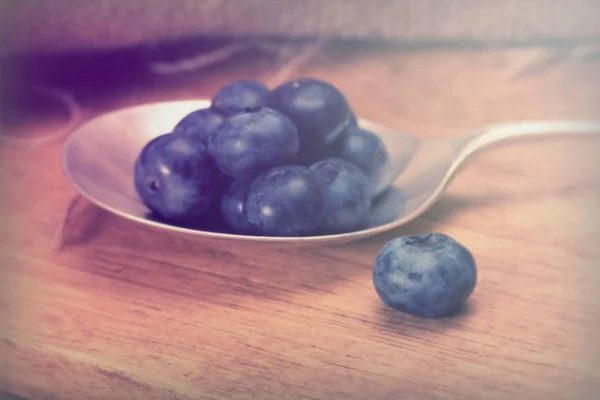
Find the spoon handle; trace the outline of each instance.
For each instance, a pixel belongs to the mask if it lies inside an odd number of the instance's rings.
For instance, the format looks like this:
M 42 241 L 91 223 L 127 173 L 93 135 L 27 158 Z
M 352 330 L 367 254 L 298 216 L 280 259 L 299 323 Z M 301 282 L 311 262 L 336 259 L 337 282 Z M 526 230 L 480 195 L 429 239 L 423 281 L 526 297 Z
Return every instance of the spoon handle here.
M 433 160 L 435 165 L 424 168 L 432 171 L 433 175 L 442 179 L 432 196 L 434 199 L 465 165 L 465 161 L 480 150 L 505 141 L 518 138 L 564 135 L 600 134 L 600 121 L 581 121 L 557 120 L 555 121 L 527 121 L 490 126 L 476 133 L 457 138 L 428 141 L 427 146 L 420 146 L 429 151 L 426 155 L 421 154 L 420 159 L 426 159 Z M 412 174 L 405 171 L 407 163 L 412 166 L 414 158 L 407 157 L 405 152 L 391 158 L 391 166 L 386 171 L 377 188 L 376 195 L 380 194 L 386 188 L 401 174 L 413 176 L 415 171 L 425 167 L 420 164 L 411 169 Z M 409 153 L 415 153 L 415 146 L 411 146 Z M 444 171 L 443 175 L 438 173 Z M 380 132 L 384 128 L 379 128 Z M 448 163 L 443 161 L 448 159 Z
M 461 155 L 465 157 L 470 155 L 481 149 L 500 142 L 511 139 L 540 136 L 570 135 L 593 134 L 600 134 L 600 121 L 566 121 L 527 121 L 491 126 L 487 128 L 482 132 L 471 136 L 462 150 Z
M 491 126 L 478 133 L 454 139 L 454 142 L 458 152 L 457 156 L 450 166 L 442 182 L 438 191 L 439 192 L 451 181 L 465 164 L 465 161 L 480 150 L 511 139 L 530 137 L 564 135 L 585 135 L 596 134 L 600 135 L 600 121 L 527 121 Z

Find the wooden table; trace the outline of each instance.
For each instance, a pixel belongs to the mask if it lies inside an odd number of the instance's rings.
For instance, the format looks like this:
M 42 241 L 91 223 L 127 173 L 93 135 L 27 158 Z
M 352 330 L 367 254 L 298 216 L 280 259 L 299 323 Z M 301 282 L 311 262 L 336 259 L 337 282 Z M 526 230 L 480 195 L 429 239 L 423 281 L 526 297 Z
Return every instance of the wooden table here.
M 597 399 L 600 392 L 600 227 L 597 208 L 600 203 L 599 139 L 572 138 L 510 144 L 478 156 L 453 183 L 442 200 L 417 221 L 371 240 L 337 247 L 296 250 L 273 250 L 243 246 L 215 247 L 203 242 L 171 237 L 107 214 L 79 200 L 64 225 L 62 246 L 54 246 L 64 213 L 75 194 L 60 169 L 61 143 L 26 148 L 3 145 L 0 151 L 1 208 L 0 243 L 1 282 L 0 377 L 1 388 L 34 399 L 358 399 L 579 399 Z M 522 119 L 600 118 L 599 62 L 578 48 L 491 50 L 468 49 L 404 51 L 388 48 L 359 49 L 341 48 L 318 55 L 300 73 L 328 80 L 344 90 L 358 114 L 419 135 L 440 137 L 460 134 L 486 124 Z M 457 316 L 436 321 L 413 318 L 384 307 L 373 290 L 371 278 L 372 261 L 383 244 L 394 236 L 437 230 L 451 235 L 471 249 L 479 265 L 479 282 L 465 310 Z M 257 76 L 264 79 L 273 72 L 266 60 L 226 66 L 182 77 L 123 79 L 106 91 L 87 86 L 77 93 L 89 116 L 132 103 L 207 96 L 228 79 Z M 45 133 L 47 124 L 35 123 L 32 132 Z

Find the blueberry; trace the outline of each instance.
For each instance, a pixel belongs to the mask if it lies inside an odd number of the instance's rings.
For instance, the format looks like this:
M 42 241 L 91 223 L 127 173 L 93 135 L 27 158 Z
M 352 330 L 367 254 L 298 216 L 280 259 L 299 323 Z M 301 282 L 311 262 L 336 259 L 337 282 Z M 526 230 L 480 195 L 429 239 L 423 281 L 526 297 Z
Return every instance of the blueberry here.
M 358 122 L 352 111 L 347 125 L 336 139 L 320 147 L 311 148 L 310 154 L 304 155 L 300 163 L 302 164 L 309 165 L 317 161 L 329 158 L 339 158 L 346 135 L 348 131 L 358 127 Z
M 196 229 L 222 232 L 226 231 L 230 233 L 232 230 L 229 225 L 223 217 L 221 211 L 221 201 L 233 180 L 217 170 L 214 181 L 214 193 L 210 204 L 206 210 L 197 221 L 193 221 Z
M 354 112 L 351 109 L 348 125 L 348 127 L 359 127 L 358 119 L 357 118 Z
M 376 227 L 388 224 L 393 222 L 402 216 L 405 212 L 407 200 L 405 193 L 399 188 L 394 186 L 391 186 L 385 189 L 372 200 L 371 210 L 368 216 L 368 220 L 367 225 L 370 227 Z
M 305 165 L 309 165 L 318 160 L 318 155 L 321 149 L 330 145 L 338 138 L 349 122 L 350 114 L 349 106 L 343 94 L 330 84 L 314 79 L 304 78 L 285 83 L 273 89 L 266 99 L 266 105 L 288 116 L 298 128 L 300 140 L 300 150 L 299 161 Z
M 231 83 L 222 88 L 212 99 L 212 107 L 227 116 L 231 116 L 243 112 L 250 112 L 258 110 L 264 106 L 265 99 L 269 92 L 268 88 L 260 82 L 248 80 L 240 80 Z
M 200 137 L 204 143 L 208 143 L 208 137 L 213 134 L 226 118 L 213 109 L 209 108 L 203 109 L 197 110 L 189 114 L 181 120 L 174 128 L 173 133 L 187 135 L 194 135 Z
M 445 316 L 457 310 L 467 299 L 475 288 L 477 277 L 476 265 L 472 254 L 463 246 L 448 236 L 440 233 L 432 233 L 421 235 L 399 237 L 388 242 L 382 249 L 376 259 L 373 274 L 374 287 L 382 301 L 392 308 L 423 318 L 435 318 Z
M 214 192 L 214 179 L 218 172 L 213 163 L 206 147 L 198 137 L 167 134 L 158 137 L 149 142 L 141 151 L 135 163 L 134 178 L 135 187 L 145 205 L 161 218 L 170 221 L 180 221 L 199 217 L 210 205 Z
M 328 233 L 338 233 L 347 232 L 359 228 L 368 215 L 371 205 L 371 197 L 367 177 L 357 166 L 344 160 L 336 158 L 329 158 L 315 163 L 310 167 L 323 189 L 326 200 L 326 211 L 322 229 Z
M 227 119 L 209 139 L 209 149 L 219 169 L 225 174 L 235 179 L 247 179 L 269 168 L 294 162 L 298 152 L 298 133 L 296 127 L 286 116 L 268 108 L 264 108 L 252 113 L 243 112 Z
M 381 176 L 388 161 L 388 154 L 384 144 L 378 136 L 367 130 L 356 127 L 351 127 L 345 131 L 340 147 L 339 157 L 352 163 L 359 167 L 367 176 L 373 188 L 377 184 Z
M 229 234 L 233 233 L 231 228 L 229 226 L 220 216 L 221 215 L 212 213 L 209 207 L 201 216 L 196 218 L 173 221 L 174 220 L 166 220 L 153 213 L 149 213 L 146 218 L 153 221 L 162 223 L 181 228 L 200 231 L 218 233 L 225 233 Z
M 274 168 L 260 175 L 251 183 L 247 194 L 245 206 L 248 221 L 258 233 L 271 236 L 301 236 L 310 234 L 317 229 L 325 214 L 325 199 L 324 194 L 316 178 L 310 169 L 302 166 L 289 165 Z
M 245 210 L 245 203 L 249 182 L 247 181 L 234 181 L 229 187 L 222 197 L 220 205 L 220 211 L 224 219 L 227 223 L 236 233 L 245 234 L 251 233 L 252 227 L 248 221 Z

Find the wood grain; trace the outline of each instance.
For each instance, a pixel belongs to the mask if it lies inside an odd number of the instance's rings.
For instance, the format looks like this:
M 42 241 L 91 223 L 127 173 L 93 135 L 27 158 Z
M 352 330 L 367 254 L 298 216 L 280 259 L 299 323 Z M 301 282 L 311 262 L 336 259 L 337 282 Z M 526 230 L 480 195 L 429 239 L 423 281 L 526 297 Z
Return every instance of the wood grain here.
M 0 315 L 0 387 L 32 399 L 394 399 L 596 399 L 600 389 L 599 226 L 600 174 L 597 167 L 600 140 L 571 138 L 513 144 L 481 154 L 461 173 L 440 202 L 416 222 L 368 241 L 337 247 L 289 251 L 245 246 L 220 247 L 165 235 L 117 218 L 81 201 L 65 229 L 69 238 L 59 250 L 53 244 L 64 213 L 75 194 L 60 171 L 60 144 L 34 148 L 0 147 L 1 216 L 0 235 Z M 423 136 L 452 136 L 490 123 L 529 118 L 599 118 L 598 64 L 565 57 L 558 59 L 545 49 L 410 52 L 333 49 L 314 60 L 301 73 L 332 81 L 346 93 L 359 115 Z M 479 283 L 466 308 L 456 315 L 439 321 L 419 320 L 383 307 L 371 285 L 371 267 L 379 248 L 393 236 L 435 230 L 450 234 L 473 251 L 479 267 Z M 90 115 L 131 102 L 208 95 L 224 81 L 241 76 L 265 77 L 272 72 L 261 62 L 206 71 L 202 76 L 168 79 L 143 86 L 132 96 L 126 84 L 103 98 L 79 97 Z M 37 122 L 32 129 L 44 131 L 44 125 Z

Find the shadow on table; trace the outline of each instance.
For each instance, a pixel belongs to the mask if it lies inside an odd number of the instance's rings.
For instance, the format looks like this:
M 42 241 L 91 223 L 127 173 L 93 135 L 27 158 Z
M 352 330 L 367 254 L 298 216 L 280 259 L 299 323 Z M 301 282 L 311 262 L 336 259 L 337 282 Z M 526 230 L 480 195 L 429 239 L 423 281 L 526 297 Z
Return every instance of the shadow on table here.
M 9 393 L 0 391 L 0 400 L 26 400 L 26 398 Z
M 118 295 L 135 296 L 144 290 L 148 295 L 169 296 L 176 295 L 196 300 L 197 305 L 222 303 L 243 305 L 249 298 L 262 299 L 285 298 L 298 291 L 309 291 L 319 293 L 330 293 L 336 283 L 353 281 L 356 277 L 370 274 L 373 259 L 378 249 L 372 245 L 362 244 L 346 247 L 309 249 L 275 248 L 254 243 L 222 242 L 212 242 L 204 238 L 192 238 L 170 234 L 114 216 L 83 200 L 74 211 L 75 218 L 67 218 L 62 236 L 67 242 L 60 247 L 60 255 L 68 265 L 86 272 L 86 285 L 96 286 L 105 285 L 103 289 L 122 292 Z M 112 283 L 98 277 L 109 279 Z
M 162 295 L 179 295 L 198 300 L 198 304 L 226 302 L 230 304 L 243 304 L 246 299 L 283 299 L 298 291 L 309 291 L 326 294 L 343 289 L 346 284 L 355 285 L 370 281 L 373 262 L 382 245 L 391 238 L 401 235 L 421 233 L 435 230 L 462 210 L 488 206 L 544 195 L 540 192 L 507 196 L 463 197 L 447 195 L 419 218 L 401 227 L 364 241 L 329 247 L 301 249 L 272 248 L 254 243 L 213 243 L 202 238 L 193 239 L 169 234 L 113 216 L 88 203 L 80 206 L 77 218 L 65 225 L 65 236 L 71 238 L 71 243 L 63 247 L 65 256 L 75 258 L 72 263 L 78 269 L 84 268 L 92 275 L 107 278 L 117 283 L 113 285 L 105 283 L 110 290 L 123 290 L 125 296 L 133 296 L 132 287 Z M 90 217 L 88 223 L 102 222 L 102 230 L 86 228 L 86 215 Z M 75 241 L 69 232 L 74 229 L 86 237 Z M 473 311 L 470 307 L 453 318 L 462 318 Z M 394 316 L 384 324 L 392 326 L 398 317 Z M 98 285 L 92 278 L 89 285 Z
M 403 335 L 409 335 L 411 331 L 421 332 L 423 331 L 440 333 L 447 329 L 454 329 L 457 324 L 463 324 L 465 320 L 476 314 L 477 308 L 473 301 L 469 300 L 459 308 L 450 314 L 442 318 L 434 319 L 426 319 L 414 317 L 405 313 L 395 310 L 381 303 L 376 306 L 376 323 L 382 331 L 390 332 Z

